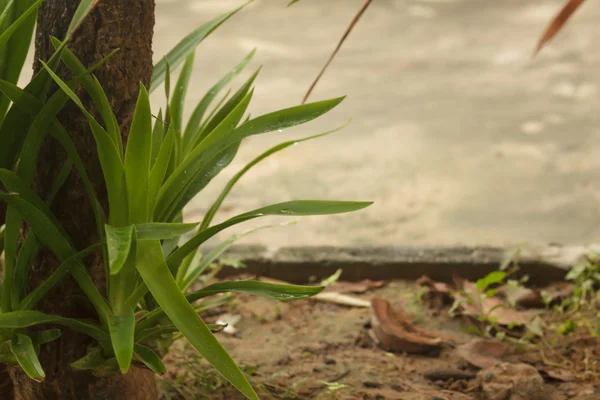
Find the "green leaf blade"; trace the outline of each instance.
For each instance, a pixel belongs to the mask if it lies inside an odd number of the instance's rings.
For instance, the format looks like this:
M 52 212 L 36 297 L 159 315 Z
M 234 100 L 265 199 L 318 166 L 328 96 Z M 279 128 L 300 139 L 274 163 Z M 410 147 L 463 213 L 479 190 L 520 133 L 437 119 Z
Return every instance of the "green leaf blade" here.
M 129 256 L 134 236 L 134 226 L 130 225 L 121 227 L 114 227 L 110 225 L 105 225 L 106 238 L 109 260 L 109 271 L 111 275 L 117 275 L 123 268 Z
M 258 400 L 258 397 L 242 372 L 229 355 L 214 336 L 209 328 L 197 314 L 181 292 L 165 263 L 159 241 L 145 241 L 139 248 L 138 270 L 151 293 L 173 323 L 202 355 L 210 363 L 235 387 L 250 400 Z
M 148 193 L 148 182 L 149 178 L 152 152 L 152 117 L 149 96 L 147 90 L 141 85 L 126 149 L 125 162 L 124 166 L 125 170 L 127 185 L 127 190 L 129 201 L 129 217 L 131 223 L 139 223 L 148 221 L 147 199 Z
M 231 226 L 256 218 L 269 215 L 276 216 L 300 216 L 323 215 L 339 214 L 357 211 L 367 207 L 373 204 L 373 202 L 333 201 L 303 200 L 280 203 L 254 210 L 234 217 L 222 223 L 200 231 L 196 235 L 170 255 L 167 261 L 168 265 L 172 268 L 182 262 L 184 258 L 196 249 L 207 240 L 219 232 Z
M 197 227 L 199 223 L 147 223 L 143 224 L 135 224 L 136 235 L 139 240 L 165 240 L 177 238 L 191 231 Z
M 116 359 L 120 369 L 123 374 L 126 374 L 130 367 L 133 358 L 134 350 L 135 318 L 133 310 L 129 310 L 122 315 L 117 316 L 113 315 L 109 317 L 109 330 L 112 344 Z
M 164 80 L 168 62 L 174 71 L 194 49 L 208 36 L 222 24 L 246 6 L 244 5 L 232 11 L 223 14 L 219 16 L 193 31 L 183 39 L 168 53 L 166 57 L 156 64 L 154 68 L 149 92 L 153 92 Z
M 19 365 L 28 376 L 39 383 L 45 379 L 45 374 L 37 356 L 34 346 L 30 337 L 22 334 L 16 334 L 16 339 L 11 340 L 10 349 L 15 356 Z

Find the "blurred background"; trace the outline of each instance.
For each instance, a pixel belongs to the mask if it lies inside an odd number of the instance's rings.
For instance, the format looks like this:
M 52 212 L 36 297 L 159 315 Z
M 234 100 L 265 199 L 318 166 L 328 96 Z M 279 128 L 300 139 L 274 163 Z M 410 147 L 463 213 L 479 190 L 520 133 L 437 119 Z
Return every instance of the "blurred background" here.
M 303 218 L 297 226 L 258 231 L 242 241 L 270 246 L 321 245 L 512 245 L 530 242 L 589 243 L 599 241 L 600 199 L 600 50 L 597 43 L 600 32 L 600 4 L 587 1 L 556 39 L 533 60 L 533 48 L 546 25 L 565 0 L 374 0 L 311 97 L 313 101 L 344 95 L 349 96 L 338 109 L 317 121 L 292 130 L 250 138 L 243 145 L 238 158 L 187 208 L 188 219 L 200 219 L 227 180 L 250 160 L 273 144 L 338 127 L 352 117 L 351 124 L 341 132 L 282 151 L 257 166 L 237 185 L 218 216 L 218 220 L 271 203 L 296 199 L 373 200 L 375 205 L 362 212 L 339 216 Z M 210 36 L 198 49 L 186 116 L 208 88 L 254 48 L 259 49 L 250 68 L 235 82 L 240 83 L 256 68 L 262 65 L 251 110 L 253 116 L 298 104 L 364 0 L 304 0 L 286 9 L 287 0 L 257 0 Z M 182 36 L 217 15 L 243 4 L 242 0 L 157 0 L 155 56 L 158 61 Z M 156 110 L 165 103 L 159 92 L 153 99 Z M 282 219 L 257 222 L 254 226 Z

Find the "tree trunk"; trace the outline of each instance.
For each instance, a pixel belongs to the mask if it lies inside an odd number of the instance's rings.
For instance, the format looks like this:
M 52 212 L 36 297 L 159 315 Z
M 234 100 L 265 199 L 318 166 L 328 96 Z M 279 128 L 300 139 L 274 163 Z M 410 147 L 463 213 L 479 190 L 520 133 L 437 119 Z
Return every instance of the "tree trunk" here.
M 68 46 L 89 67 L 117 47 L 120 51 L 95 73 L 107 94 L 121 127 L 124 142 L 127 136 L 139 89 L 139 82 L 149 85 L 152 72 L 152 40 L 154 25 L 154 0 L 102 0 L 79 28 Z M 154 375 L 148 369 L 134 368 L 126 375 L 99 378 L 87 373 L 73 371 L 68 365 L 84 355 L 90 338 L 63 328 L 62 338 L 41 348 L 40 359 L 46 373 L 46 379 L 41 383 L 33 382 L 17 368 L 11 369 L 16 399 L 30 400 L 141 399 L 154 399 L 158 397 Z M 53 211 L 69 233 L 77 249 L 80 250 L 98 241 L 93 213 L 79 177 L 74 170 L 53 203 Z M 100 201 L 106 212 L 107 202 L 106 190 L 97 156 L 95 143 L 87 122 L 80 111 L 70 103 L 58 117 L 74 140 Z M 46 0 L 40 8 L 36 41 L 36 59 L 48 60 L 53 51 L 49 36 L 63 38 L 73 14 L 81 0 Z M 39 307 L 44 312 L 69 317 L 97 319 L 95 312 L 72 278 L 68 277 L 56 288 L 50 292 Z M 54 178 L 65 162 L 65 156 L 60 146 L 48 137 L 40 154 L 34 188 L 44 198 L 50 190 Z M 57 268 L 58 262 L 50 252 L 42 252 L 32 267 L 28 282 L 29 290 L 37 286 Z M 100 253 L 85 260 L 91 275 L 101 292 L 105 292 L 105 275 Z M 79 94 L 90 111 L 94 111 L 86 95 L 80 89 Z M 68 78 L 68 72 L 62 68 L 58 74 Z M 33 69 L 39 70 L 41 65 L 37 62 Z

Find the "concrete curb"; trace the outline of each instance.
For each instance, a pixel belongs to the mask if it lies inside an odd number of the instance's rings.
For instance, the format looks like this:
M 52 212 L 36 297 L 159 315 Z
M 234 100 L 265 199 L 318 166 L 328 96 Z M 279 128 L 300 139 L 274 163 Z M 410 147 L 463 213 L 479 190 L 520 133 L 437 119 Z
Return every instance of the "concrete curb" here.
M 312 277 L 321 279 L 331 275 L 339 268 L 343 269 L 342 280 L 355 281 L 363 279 L 384 280 L 397 279 L 412 280 L 426 274 L 434 280 L 449 281 L 454 271 L 466 279 L 475 280 L 496 269 L 506 259 L 515 256 L 518 248 L 470 247 L 385 247 L 361 248 L 325 247 L 299 247 L 269 248 L 265 246 L 251 245 L 247 246 L 235 246 L 225 253 L 224 257 L 243 261 L 247 268 L 245 271 L 261 276 L 297 283 L 305 283 Z M 528 275 L 533 284 L 540 285 L 562 280 L 570 267 L 591 251 L 600 252 L 600 245 L 587 246 L 533 245 L 528 245 L 518 249 L 518 261 L 520 268 L 520 273 Z M 229 267 L 222 272 L 221 276 L 232 276 L 241 272 Z

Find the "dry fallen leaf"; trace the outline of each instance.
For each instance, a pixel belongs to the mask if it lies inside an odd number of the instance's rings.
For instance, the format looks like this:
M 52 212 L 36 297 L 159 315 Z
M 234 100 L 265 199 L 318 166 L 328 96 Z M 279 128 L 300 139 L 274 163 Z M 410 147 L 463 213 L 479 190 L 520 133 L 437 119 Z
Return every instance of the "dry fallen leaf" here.
M 459 346 L 455 350 L 455 354 L 459 356 L 472 365 L 479 368 L 483 369 L 492 367 L 502 362 L 502 358 L 508 351 L 508 346 L 503 343 L 494 341 L 479 339 L 474 339 L 467 343 Z
M 326 302 L 341 305 L 355 307 L 360 307 L 365 308 L 370 307 L 370 302 L 367 300 L 343 294 L 336 292 L 322 292 L 312 297 L 311 296 L 310 300 Z
M 504 286 L 498 289 L 498 293 L 506 298 L 511 305 L 527 308 L 543 308 L 545 305 L 543 297 L 539 290 L 527 288 L 520 286 L 512 287 L 514 286 Z
M 482 296 L 475 283 L 463 279 L 457 275 L 453 278 L 457 286 L 461 291 L 454 294 L 454 298 L 459 302 L 463 314 L 478 320 L 482 317 L 486 319 L 495 321 L 497 324 L 505 326 L 519 326 L 526 325 L 534 319 L 538 315 L 538 311 L 534 310 L 519 310 L 512 308 L 502 299 L 496 296 Z
M 576 380 L 576 376 L 570 371 L 563 369 L 546 367 L 538 370 L 542 375 L 546 375 L 548 377 L 555 380 L 563 382 L 571 382 Z
M 535 55 L 559 32 L 572 15 L 585 0 L 568 0 L 568 1 L 550 23 L 546 28 L 538 43 L 535 52 Z
M 387 281 L 374 281 L 367 279 L 357 282 L 353 282 L 339 281 L 330 286 L 325 288 L 324 292 L 351 293 L 360 294 L 364 293 L 371 289 L 379 288 L 385 285 Z
M 372 336 L 381 346 L 390 351 L 401 353 L 408 353 L 427 354 L 440 352 L 443 342 L 441 338 L 413 324 L 406 316 L 401 308 L 393 309 L 390 303 L 386 300 L 382 298 L 375 298 L 371 300 L 371 318 Z

